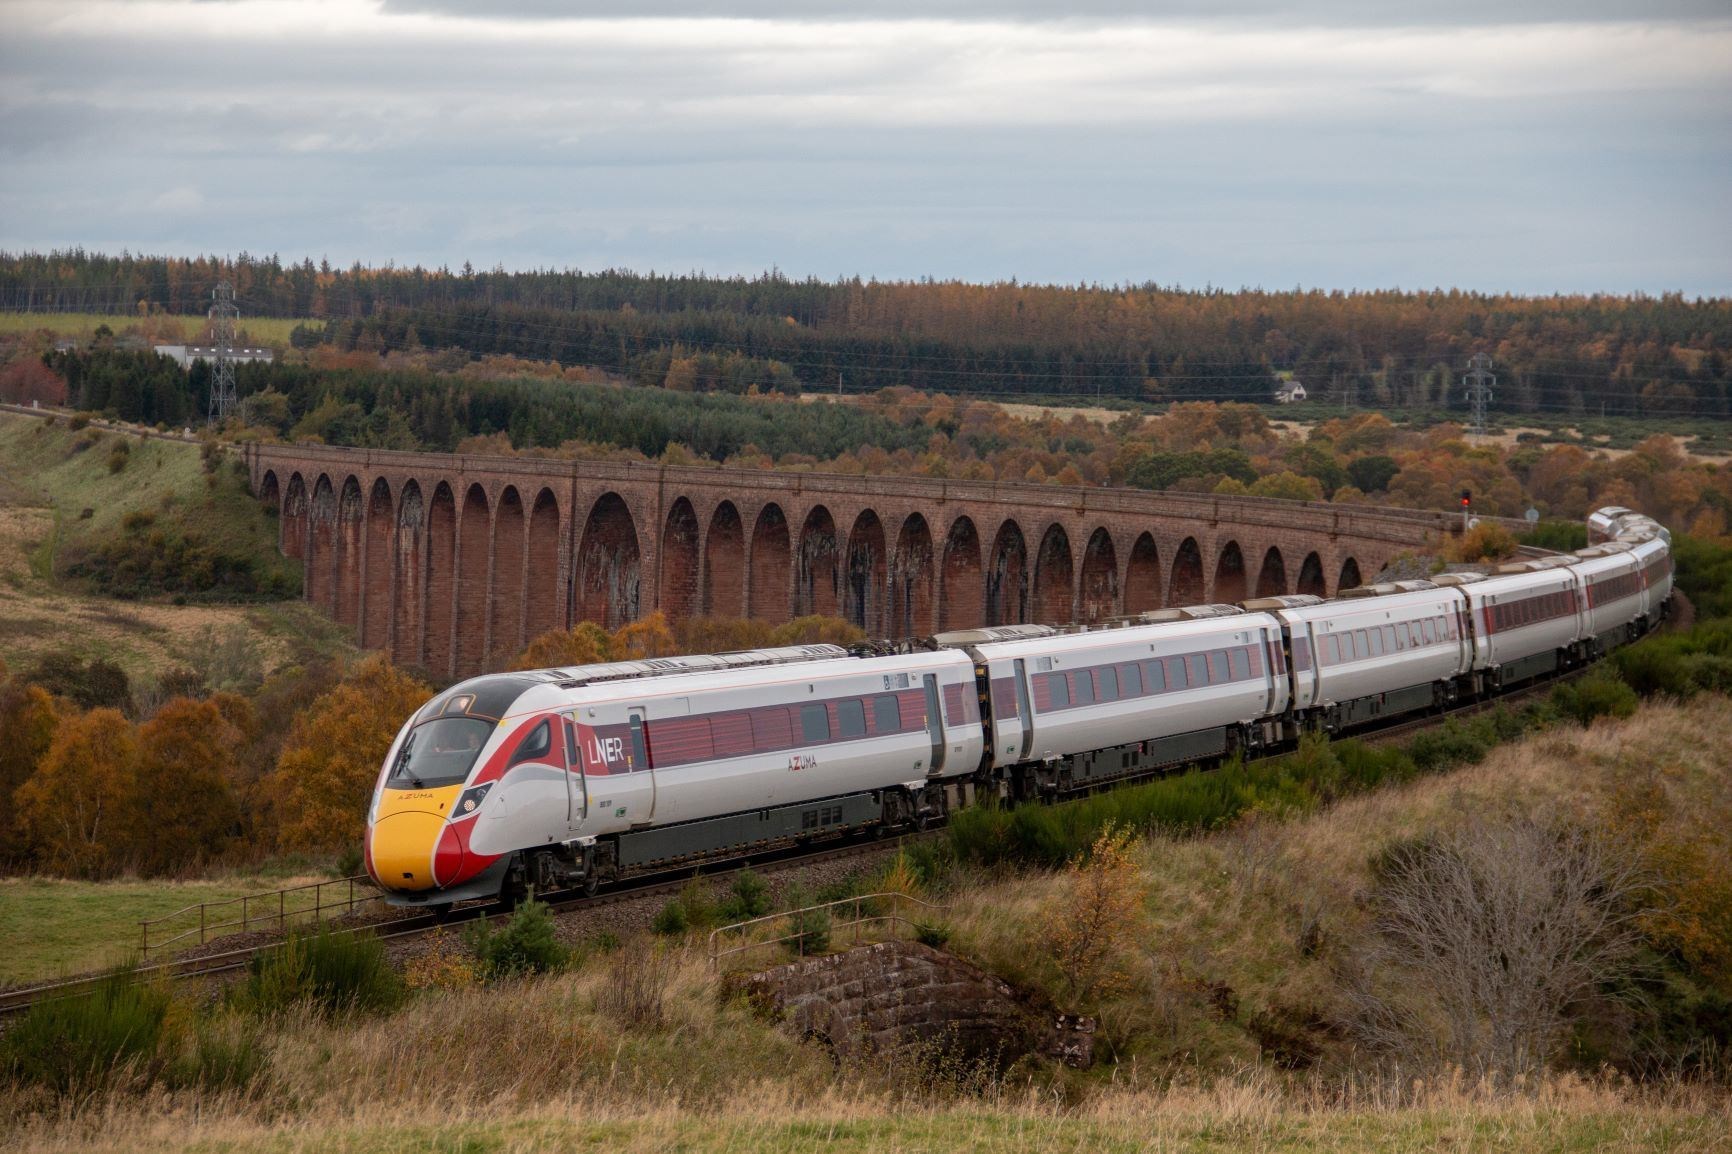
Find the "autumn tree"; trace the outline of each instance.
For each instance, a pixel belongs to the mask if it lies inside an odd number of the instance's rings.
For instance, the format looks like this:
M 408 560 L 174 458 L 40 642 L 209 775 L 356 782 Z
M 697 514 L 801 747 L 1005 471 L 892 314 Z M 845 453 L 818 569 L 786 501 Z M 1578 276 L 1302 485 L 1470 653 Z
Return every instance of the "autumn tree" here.
M 139 727 L 134 863 L 143 873 L 163 873 L 216 859 L 228 848 L 239 827 L 239 810 L 226 770 L 234 751 L 242 745 L 245 736 L 216 702 L 176 698 L 166 702 L 153 718 Z
M 613 639 L 597 624 L 585 621 L 570 630 L 553 630 L 536 637 L 511 663 L 511 670 L 528 670 L 576 666 L 605 662 L 613 659 Z
M 1127 947 L 1140 923 L 1144 889 L 1138 868 L 1131 854 L 1135 831 L 1109 821 L 1100 831 L 1089 851 L 1072 860 L 1066 872 L 1061 896 L 1046 913 L 1047 949 L 1072 993 L 1080 999 L 1106 999 L 1124 991 L 1130 984 Z
M 658 610 L 638 620 L 623 626 L 612 635 L 612 649 L 618 660 L 641 660 L 647 658 L 672 656 L 679 652 L 679 646 L 663 612 Z
M 769 640 L 774 647 L 828 643 L 845 647 L 866 640 L 863 630 L 840 618 L 821 615 L 812 615 L 794 619 L 775 628 Z
M 290 848 L 321 851 L 338 850 L 360 842 L 371 791 L 389 747 L 403 724 L 433 693 L 429 686 L 393 666 L 384 656 L 373 656 L 361 662 L 344 680 L 297 715 L 277 764 L 272 792 L 276 800 L 281 841 Z
M 19 823 L 39 865 L 50 872 L 81 877 L 105 876 L 121 866 L 134 833 L 132 805 L 136 795 L 138 744 L 133 727 L 117 709 L 100 708 L 61 721 L 35 773 L 17 791 L 14 797 Z
M 21 852 L 24 840 L 18 827 L 18 807 L 14 799 L 18 790 L 33 775 L 52 742 L 59 720 L 51 694 L 39 686 L 18 681 L 0 682 L 0 746 L 0 857 L 13 857 Z

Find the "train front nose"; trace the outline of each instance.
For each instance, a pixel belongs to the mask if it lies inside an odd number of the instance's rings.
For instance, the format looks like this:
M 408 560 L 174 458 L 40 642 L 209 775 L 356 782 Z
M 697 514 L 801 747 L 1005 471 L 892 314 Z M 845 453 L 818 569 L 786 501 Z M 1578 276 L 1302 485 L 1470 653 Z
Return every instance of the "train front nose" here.
M 379 808 L 368 834 L 367 853 L 370 871 L 375 880 L 386 889 L 405 892 L 424 891 L 438 886 L 440 873 L 452 875 L 455 863 L 439 861 L 439 852 L 447 824 L 447 816 L 459 790 L 455 787 L 447 790 L 389 791 L 381 798 Z

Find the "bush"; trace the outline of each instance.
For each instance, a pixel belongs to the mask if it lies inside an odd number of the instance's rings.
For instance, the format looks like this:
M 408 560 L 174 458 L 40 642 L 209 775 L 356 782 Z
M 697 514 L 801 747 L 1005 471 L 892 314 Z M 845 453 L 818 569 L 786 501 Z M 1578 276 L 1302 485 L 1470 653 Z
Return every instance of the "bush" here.
M 672 959 L 666 951 L 640 941 L 615 953 L 608 968 L 607 977 L 598 997 L 598 1007 L 628 1026 L 643 1029 L 657 1029 L 664 1021 L 666 992 L 673 973 Z
M 382 1012 L 395 1008 L 405 995 L 401 980 L 387 962 L 383 944 L 367 932 L 339 933 L 323 927 L 310 934 L 292 932 L 281 945 L 252 958 L 247 977 L 234 996 L 239 1007 L 260 1015 L 281 1013 L 299 1005 L 309 1005 L 325 1013 Z
M 90 424 L 91 418 L 91 414 L 84 412 L 77 412 L 70 417 L 68 426 L 71 431 L 78 431 L 84 429 Z
M 469 943 L 475 954 L 484 980 L 553 971 L 563 967 L 569 959 L 569 952 L 557 939 L 552 917 L 546 904 L 532 899 L 518 906 L 502 929 L 496 930 L 486 921 L 476 922 L 469 933 Z
M 35 1004 L 0 1040 L 0 1068 L 11 1082 L 43 1086 L 63 1096 L 85 1093 L 131 1078 L 148 1082 L 155 1074 L 156 1059 L 170 1005 L 169 992 L 161 986 L 144 982 L 128 967 L 107 974 L 91 991 Z
M 939 923 L 916 923 L 915 928 L 915 937 L 920 943 L 935 949 L 942 949 L 947 943 L 952 935 L 949 928 Z
M 735 875 L 727 897 L 721 902 L 717 909 L 718 920 L 724 923 L 737 923 L 763 916 L 770 912 L 771 904 L 769 887 L 762 877 L 749 869 L 743 869 Z
M 783 943 L 791 954 L 800 957 L 826 953 L 830 947 L 831 915 L 827 908 L 805 908 L 791 915 L 789 925 L 789 939 Z M 808 900 L 803 894 L 791 895 L 791 902 L 796 906 L 802 905 Z
M 100 708 L 127 709 L 131 704 L 131 692 L 127 675 L 119 666 L 101 659 L 93 659 L 84 664 L 73 653 L 55 652 L 43 656 L 21 677 L 24 682 L 38 685 L 53 694 L 67 698 L 85 710 Z
M 674 936 L 686 933 L 690 926 L 685 906 L 677 898 L 665 904 L 658 912 L 652 922 L 652 928 L 655 933 L 666 936 Z
M 212 1019 L 200 1019 L 196 1025 L 186 1051 L 168 1065 L 164 1072 L 164 1081 L 172 1088 L 198 1088 L 233 1091 L 243 1090 L 261 1080 L 268 1068 L 268 1054 L 255 1027 L 241 1019 L 231 1015 Z
M 1632 716 L 1640 702 L 1635 691 L 1611 670 L 1601 667 L 1573 682 L 1560 685 L 1551 694 L 1552 703 L 1559 713 L 1587 726 L 1597 717 L 1606 716 L 1621 718 Z
M 124 438 L 116 441 L 110 449 L 107 461 L 107 469 L 110 474 L 116 474 L 124 470 L 129 461 L 130 453 L 130 444 Z

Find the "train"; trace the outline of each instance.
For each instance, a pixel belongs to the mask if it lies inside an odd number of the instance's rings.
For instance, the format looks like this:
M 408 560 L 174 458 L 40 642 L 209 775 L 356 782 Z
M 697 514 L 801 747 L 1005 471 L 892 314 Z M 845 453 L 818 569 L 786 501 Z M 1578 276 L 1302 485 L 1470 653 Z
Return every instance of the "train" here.
M 1232 756 L 1291 748 L 1307 730 L 1338 734 L 1495 695 L 1591 661 L 1653 629 L 1668 614 L 1673 582 L 1670 534 L 1658 522 L 1625 508 L 1602 508 L 1589 517 L 1587 547 L 1472 571 L 1366 585 L 1327 599 L 1302 594 L 1166 609 L 1090 626 L 1002 625 L 844 648 L 827 643 L 474 676 L 436 695 L 403 724 L 382 763 L 366 818 L 366 871 L 394 904 L 424 907 L 566 889 L 594 890 L 631 877 L 851 836 L 921 829 L 968 805 L 1052 799 Z

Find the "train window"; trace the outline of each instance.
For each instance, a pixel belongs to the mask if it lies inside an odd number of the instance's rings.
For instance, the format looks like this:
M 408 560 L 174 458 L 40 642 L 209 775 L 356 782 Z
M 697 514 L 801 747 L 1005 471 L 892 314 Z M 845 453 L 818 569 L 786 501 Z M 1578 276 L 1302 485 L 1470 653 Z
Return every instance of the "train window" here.
M 821 703 L 809 703 L 802 706 L 800 711 L 801 729 L 803 742 L 808 744 L 828 742 L 830 736 L 829 720 L 826 706 Z
M 551 729 L 545 718 L 519 745 L 513 755 L 509 764 L 513 766 L 525 762 L 542 758 L 551 750 Z
M 874 734 L 899 733 L 902 727 L 899 700 L 895 695 L 886 694 L 873 697 L 873 722 Z
M 754 745 L 751 720 L 747 713 L 729 713 L 711 716 L 711 730 L 714 755 L 718 757 L 740 756 L 752 752 Z
M 1112 666 L 1106 666 L 1099 669 L 1096 675 L 1098 681 L 1100 700 L 1104 702 L 1111 702 L 1120 699 L 1118 670 Z
M 1364 642 L 1369 648 L 1368 656 L 1380 656 L 1385 652 L 1380 628 L 1374 627 L 1364 631 Z
M 1438 641 L 1435 622 L 1433 619 L 1427 619 L 1420 623 L 1422 639 L 1427 644 L 1432 644 Z
M 1183 690 L 1189 687 L 1189 682 L 1185 659 L 1181 657 L 1171 657 L 1165 661 L 1168 687 L 1174 690 Z
M 1319 663 L 1326 666 L 1335 664 L 1339 661 L 1337 642 L 1333 634 L 1323 634 L 1319 640 Z
M 860 700 L 851 698 L 838 701 L 838 717 L 839 737 L 846 740 L 863 737 L 866 733 L 864 703 Z
M 1096 700 L 1096 694 L 1092 671 L 1088 670 L 1081 670 L 1074 674 L 1075 703 L 1079 705 L 1086 705 L 1093 704 Z
M 1248 653 L 1242 646 L 1228 651 L 1229 672 L 1232 680 L 1244 680 L 1250 676 Z
M 1121 667 L 1120 678 L 1124 697 L 1139 697 L 1143 694 L 1141 671 L 1140 666 L 1134 663 L 1128 663 Z
M 1161 660 L 1156 659 L 1146 663 L 1145 669 L 1150 693 L 1160 693 L 1165 691 L 1167 684 L 1164 665 Z
M 754 710 L 750 713 L 755 749 L 760 752 L 786 749 L 793 744 L 791 728 L 787 709 L 778 707 Z
M 1393 625 L 1386 625 L 1381 627 L 1385 653 L 1393 653 L 1397 651 L 1397 645 L 1395 635 L 1395 630 Z
M 1061 673 L 1047 674 L 1046 681 L 1049 693 L 1050 707 L 1056 709 L 1068 707 L 1071 702 L 1070 688 L 1067 675 Z
M 1203 686 L 1209 683 L 1208 669 L 1205 654 L 1192 654 L 1185 657 L 1187 676 L 1187 684 L 1191 686 Z

